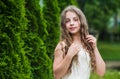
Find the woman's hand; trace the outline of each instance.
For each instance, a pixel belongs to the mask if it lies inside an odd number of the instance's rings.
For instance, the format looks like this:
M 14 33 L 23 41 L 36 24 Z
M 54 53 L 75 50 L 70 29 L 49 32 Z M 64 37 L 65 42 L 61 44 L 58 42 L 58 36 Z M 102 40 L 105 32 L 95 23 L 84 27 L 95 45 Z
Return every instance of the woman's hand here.
M 72 43 L 68 50 L 68 53 L 67 53 L 70 57 L 74 57 L 80 50 L 80 48 L 79 44 L 75 43 Z
M 88 42 L 92 45 L 93 49 L 97 48 L 97 42 L 96 38 L 92 35 L 87 35 L 86 38 Z

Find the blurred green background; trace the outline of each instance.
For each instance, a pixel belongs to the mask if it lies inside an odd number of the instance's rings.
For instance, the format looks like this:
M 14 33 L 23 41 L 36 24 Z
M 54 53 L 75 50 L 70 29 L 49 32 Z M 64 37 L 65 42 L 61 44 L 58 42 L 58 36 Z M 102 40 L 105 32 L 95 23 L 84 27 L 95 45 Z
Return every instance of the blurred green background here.
M 52 69 L 53 61 L 54 49 L 56 46 L 59 40 L 60 32 L 60 14 L 63 9 L 67 6 L 70 5 L 74 5 L 78 7 L 82 10 L 86 17 L 89 25 L 89 30 L 90 34 L 93 34 L 98 40 L 98 47 L 101 54 L 106 63 L 107 69 L 105 75 L 102 77 L 97 76 L 99 75 L 93 74 L 91 75 L 91 79 L 120 79 L 120 7 L 120 0 L 0 0 L 0 79 L 54 79 L 53 77 L 53 73 Z

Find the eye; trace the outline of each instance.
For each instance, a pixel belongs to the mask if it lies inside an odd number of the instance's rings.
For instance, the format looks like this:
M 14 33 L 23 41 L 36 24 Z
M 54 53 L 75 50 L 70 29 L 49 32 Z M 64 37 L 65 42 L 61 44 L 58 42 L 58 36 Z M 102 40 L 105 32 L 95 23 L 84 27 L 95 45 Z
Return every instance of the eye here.
M 69 19 L 65 19 L 65 23 L 68 23 L 70 20 Z
M 80 20 L 76 17 L 75 16 L 74 21 L 77 21 Z

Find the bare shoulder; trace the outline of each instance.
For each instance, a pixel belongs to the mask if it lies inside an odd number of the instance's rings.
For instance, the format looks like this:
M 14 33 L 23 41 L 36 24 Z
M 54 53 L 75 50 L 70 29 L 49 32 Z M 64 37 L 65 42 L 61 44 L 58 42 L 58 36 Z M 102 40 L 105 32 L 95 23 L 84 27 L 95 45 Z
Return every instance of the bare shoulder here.
M 62 55 L 63 55 L 64 52 L 62 51 L 63 49 L 66 45 L 64 41 L 60 41 L 57 45 L 54 51 L 54 55 L 59 55 L 57 56 Z
M 57 45 L 55 49 L 55 51 L 62 50 L 66 45 L 64 41 L 60 41 Z

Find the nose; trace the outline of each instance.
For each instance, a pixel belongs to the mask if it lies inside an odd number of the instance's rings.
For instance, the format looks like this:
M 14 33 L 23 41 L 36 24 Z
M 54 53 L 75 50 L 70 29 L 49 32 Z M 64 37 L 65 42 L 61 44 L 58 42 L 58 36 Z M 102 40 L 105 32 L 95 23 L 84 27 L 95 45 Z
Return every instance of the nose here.
M 70 24 L 71 27 L 72 25 L 73 27 L 74 23 L 71 19 Z

